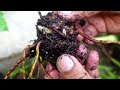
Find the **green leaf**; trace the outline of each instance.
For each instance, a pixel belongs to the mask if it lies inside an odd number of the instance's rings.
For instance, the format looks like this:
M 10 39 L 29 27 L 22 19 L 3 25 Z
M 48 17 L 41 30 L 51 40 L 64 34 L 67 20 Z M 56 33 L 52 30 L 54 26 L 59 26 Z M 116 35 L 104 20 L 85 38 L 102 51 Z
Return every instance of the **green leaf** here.
M 112 62 L 117 66 L 120 68 L 120 62 L 114 58 L 111 58 Z
M 99 73 L 101 74 L 99 75 L 101 79 L 110 79 L 109 76 L 103 73 Z
M 42 63 L 42 56 L 40 56 L 40 60 Z
M 36 79 L 33 77 L 29 78 L 32 79 Z
M 12 77 L 16 76 L 19 72 L 18 68 L 17 70 L 13 71 L 10 75 L 10 77 Z
M 102 65 L 100 65 L 97 67 L 101 70 L 111 71 L 110 70 L 112 69 L 110 67 Z
M 98 40 L 111 41 L 118 41 L 118 39 L 116 35 L 106 35 L 108 36 L 97 37 L 94 39 Z
M 0 32 L 7 31 L 8 31 L 7 23 L 4 17 L 3 11 L 2 13 L 0 10 Z
M 116 73 L 112 67 L 103 65 L 99 65 L 98 69 L 99 67 L 99 75 L 101 79 L 119 79 L 119 75 Z
M 4 69 L 3 72 L 6 73 L 7 73 L 9 69 Z
M 34 64 L 34 58 L 31 62 L 31 65 Z
M 21 67 L 19 70 L 20 73 L 23 73 L 24 71 L 23 67 L 22 69 Z
M 0 12 L 0 16 L 3 16 L 3 12 L 1 10 Z

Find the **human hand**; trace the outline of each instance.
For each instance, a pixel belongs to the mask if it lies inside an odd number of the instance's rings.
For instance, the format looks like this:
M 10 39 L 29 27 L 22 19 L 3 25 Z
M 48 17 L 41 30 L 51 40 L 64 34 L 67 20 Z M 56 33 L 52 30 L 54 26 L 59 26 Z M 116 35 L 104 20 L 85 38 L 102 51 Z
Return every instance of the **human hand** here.
M 95 79 L 99 78 L 98 75 L 98 69 L 97 65 L 98 67 L 99 57 L 97 51 L 93 50 L 92 50 L 89 55 L 87 60 L 85 64 L 81 64 L 75 57 L 68 54 L 64 54 L 57 59 L 57 61 L 56 65 L 58 69 L 58 71 L 49 63 L 46 68 L 47 73 L 50 75 L 51 79 Z M 45 75 L 45 79 L 48 79 L 47 75 L 46 77 Z
M 68 12 L 66 17 L 64 14 L 66 13 L 64 11 L 62 15 L 61 12 L 57 12 L 60 16 L 71 22 L 75 22 L 76 30 L 74 31 L 82 31 L 89 35 L 94 36 L 98 35 L 98 34 L 103 32 L 114 33 L 120 33 L 120 23 L 119 25 L 120 16 L 119 12 L 112 12 L 92 11 L 81 11 L 76 12 Z M 57 78 L 72 79 L 83 79 L 98 78 L 98 68 L 97 68 L 99 60 L 99 56 L 97 52 L 98 51 L 92 50 L 85 64 L 81 63 L 74 57 L 70 55 L 63 55 L 58 58 L 57 63 L 57 67 L 59 71 L 55 70 L 51 65 L 52 64 L 48 64 L 46 70 L 53 79 Z M 78 21 L 75 20 L 80 19 L 82 18 L 85 18 L 87 22 L 86 24 L 87 25 L 81 26 Z M 82 50 L 81 49 L 82 47 L 80 46 L 78 51 L 79 55 Z M 80 40 L 78 39 L 84 38 L 83 37 L 79 35 L 77 39 Z M 70 58 L 69 60 L 69 56 L 73 59 L 71 60 Z M 62 60 L 61 58 L 62 56 Z M 46 76 L 45 78 L 47 78 Z
M 84 32 L 88 32 L 91 33 L 92 36 L 96 36 L 97 34 L 106 32 L 111 33 L 120 33 L 120 11 L 55 11 L 56 14 L 57 12 L 57 14 L 65 19 L 70 22 L 76 22 L 76 29 L 81 30 L 81 28 Z M 83 19 L 85 18 L 87 22 L 86 25 L 83 26 L 83 28 L 80 24 L 79 26 L 79 22 L 75 21 L 79 19 Z

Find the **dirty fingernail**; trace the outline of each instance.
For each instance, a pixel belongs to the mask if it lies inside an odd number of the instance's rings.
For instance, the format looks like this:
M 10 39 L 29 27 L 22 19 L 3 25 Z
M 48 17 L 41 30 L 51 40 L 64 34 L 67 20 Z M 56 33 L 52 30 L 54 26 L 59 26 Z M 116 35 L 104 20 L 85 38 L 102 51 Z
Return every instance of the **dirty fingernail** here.
M 68 72 L 72 70 L 74 65 L 73 60 L 69 57 L 71 56 L 67 54 L 63 54 L 65 55 L 60 56 L 57 61 L 57 66 L 60 72 Z

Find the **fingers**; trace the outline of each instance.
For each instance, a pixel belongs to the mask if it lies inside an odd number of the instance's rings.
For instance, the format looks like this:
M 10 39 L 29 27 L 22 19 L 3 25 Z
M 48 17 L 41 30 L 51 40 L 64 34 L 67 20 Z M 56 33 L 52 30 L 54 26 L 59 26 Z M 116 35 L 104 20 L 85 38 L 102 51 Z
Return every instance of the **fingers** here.
M 100 78 L 99 77 L 99 72 L 97 67 L 95 70 L 88 70 L 89 75 L 93 78 L 96 79 Z
M 95 27 L 97 32 L 100 33 L 102 33 L 106 32 L 116 34 L 116 33 L 120 33 L 120 14 L 105 14 L 103 15 L 98 15 L 88 18 L 88 20 L 89 24 L 90 24 Z
M 98 70 L 99 58 L 98 52 L 95 50 L 91 50 L 89 54 L 88 58 L 86 62 L 85 68 L 90 75 L 94 78 L 98 78 L 99 74 Z
M 51 78 L 50 79 L 59 79 L 60 77 L 59 76 L 59 72 L 55 69 L 54 68 L 49 62 L 46 68 L 46 72 L 49 74 Z M 45 78 L 44 76 L 45 79 L 49 79 L 45 74 Z
M 63 55 L 58 58 L 57 63 L 57 65 L 56 63 L 58 69 L 60 73 L 60 75 L 57 70 L 54 69 L 50 63 L 47 65 L 46 70 L 48 73 L 52 78 L 53 79 L 63 78 L 66 79 L 88 79 L 92 78 L 90 76 L 85 69 L 85 67 L 84 62 L 87 56 L 86 57 L 87 53 L 87 49 L 84 44 L 81 44 L 78 49 L 77 52 L 77 59 L 74 57 L 70 55 L 66 54 Z M 46 75 L 45 78 L 46 79 L 47 79 Z
M 120 14 L 120 11 L 54 11 L 54 13 L 58 13 L 57 14 L 65 19 L 70 21 L 73 20 L 73 21 L 77 18 L 81 18 L 88 17 L 86 18 L 99 14 L 99 13 L 103 14 L 101 13 L 110 14 Z
M 54 12 L 58 14 L 58 15 L 71 22 L 75 22 L 75 20 L 80 18 L 89 17 L 97 14 L 101 12 L 102 11 L 56 11 Z
M 92 50 L 91 50 L 87 60 L 86 63 L 86 65 L 83 64 L 82 66 L 77 59 L 73 56 L 66 54 L 63 55 L 58 58 L 57 63 L 57 67 L 59 71 L 59 72 L 55 69 L 54 69 L 50 63 L 47 65 L 46 70 L 48 73 L 52 78 L 53 79 L 60 79 L 62 75 L 62 78 L 67 79 L 89 79 L 93 78 L 98 79 L 99 77 L 98 65 L 99 63 L 99 56 L 97 52 L 98 51 Z M 77 52 L 81 55 L 82 50 L 81 52 Z M 45 79 L 49 79 L 46 77 L 45 75 Z
M 87 18 L 88 21 L 90 26 L 91 25 L 94 26 L 94 27 L 98 33 L 102 33 L 106 32 L 111 33 L 120 33 L 120 21 L 119 23 L 120 19 L 120 11 L 55 11 L 58 15 L 71 22 L 75 22 L 77 20 L 81 18 Z
M 81 44 L 78 49 L 76 55 L 77 60 L 81 62 L 80 63 L 84 66 L 85 66 L 86 71 L 90 74 L 89 75 L 96 79 L 97 77 L 98 79 L 99 74 L 98 70 L 99 58 L 98 52 L 95 50 L 91 50 L 89 53 L 89 55 L 86 54 L 88 53 L 87 49 L 84 44 Z
M 98 33 L 101 33 L 106 32 L 106 24 L 102 16 L 98 15 L 88 18 L 88 20 L 89 24 L 90 24 L 95 27 Z
M 76 39 L 79 41 L 82 41 L 83 40 L 83 36 L 81 35 L 77 35 Z
M 68 54 L 64 54 L 58 58 L 57 63 L 58 64 L 56 64 L 58 69 L 60 73 L 63 77 L 65 79 L 91 79 L 91 77 L 84 68 L 75 57 Z
M 112 33 L 120 33 L 120 14 L 114 14 L 116 15 L 111 14 L 113 15 L 107 15 L 103 16 L 104 20 L 106 24 L 107 32 Z
M 106 32 L 114 34 L 120 33 L 120 12 L 119 11 L 111 12 L 113 11 L 109 12 L 104 12 L 104 14 L 99 14 L 92 16 L 88 18 L 87 18 L 89 25 L 90 27 L 90 25 L 94 27 L 96 30 L 95 29 L 93 33 L 92 31 L 93 35 L 94 36 L 95 36 L 100 33 L 105 33 Z M 97 34 L 94 33 L 95 31 L 98 32 Z M 87 27 L 86 27 L 87 29 L 89 28 Z
M 85 45 L 84 44 L 80 44 L 78 50 L 76 52 L 76 57 L 79 62 L 80 60 L 80 62 L 83 66 L 86 59 L 88 51 Z
M 85 33 L 87 34 L 87 33 L 92 36 L 96 36 L 98 33 L 98 32 L 94 26 L 92 25 L 87 26 L 84 30 Z
M 57 11 L 57 14 L 64 18 L 65 19 L 71 22 L 74 22 L 78 19 L 83 18 L 87 18 L 87 19 L 89 23 L 89 25 L 92 25 L 96 30 L 96 32 L 101 33 L 107 32 L 110 33 L 120 33 L 120 21 L 119 23 L 120 19 L 120 11 Z

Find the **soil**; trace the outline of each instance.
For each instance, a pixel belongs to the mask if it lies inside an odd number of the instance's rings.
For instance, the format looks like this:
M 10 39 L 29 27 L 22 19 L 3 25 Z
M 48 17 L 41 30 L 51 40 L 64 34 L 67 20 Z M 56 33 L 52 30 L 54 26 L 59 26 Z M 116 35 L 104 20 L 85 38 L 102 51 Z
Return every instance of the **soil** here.
M 40 55 L 42 58 L 42 60 L 46 60 L 52 64 L 54 66 L 56 66 L 56 62 L 58 57 L 63 54 L 70 54 L 74 56 L 75 56 L 76 52 L 76 51 L 78 48 L 80 41 L 79 43 L 76 39 L 76 37 L 78 34 L 77 32 L 73 32 L 72 25 L 71 25 L 68 23 L 63 19 L 56 15 L 52 13 L 49 13 L 45 16 L 41 16 L 40 14 L 40 19 L 38 19 L 36 27 L 37 33 L 37 39 L 33 42 L 37 45 L 38 42 L 41 41 L 41 44 L 39 49 Z M 31 57 L 35 57 L 36 53 L 36 48 L 34 47 L 30 49 L 29 55 L 30 59 Z M 44 29 L 40 30 L 39 27 L 40 26 L 46 27 L 48 30 L 52 30 L 48 33 L 46 31 L 46 29 Z

